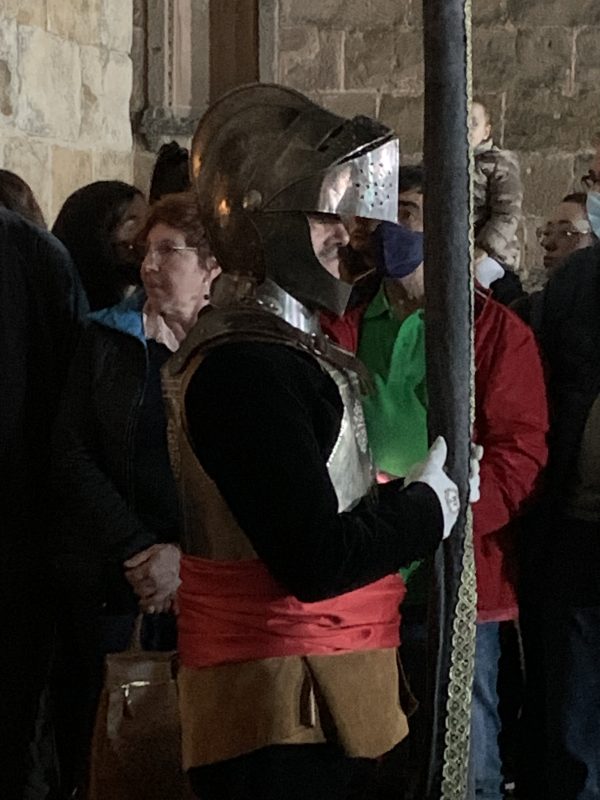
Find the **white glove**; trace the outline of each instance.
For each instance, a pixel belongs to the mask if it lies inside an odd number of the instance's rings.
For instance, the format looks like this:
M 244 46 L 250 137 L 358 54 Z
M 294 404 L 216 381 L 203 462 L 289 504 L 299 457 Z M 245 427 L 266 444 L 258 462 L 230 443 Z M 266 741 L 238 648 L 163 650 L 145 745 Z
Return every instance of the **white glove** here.
M 444 525 L 442 538 L 445 539 L 449 536 L 456 521 L 460 510 L 460 503 L 458 487 L 449 477 L 444 470 L 447 456 L 447 445 L 444 437 L 437 437 L 430 449 L 425 460 L 414 465 L 409 470 L 405 478 L 405 486 L 418 482 L 428 485 L 436 493 L 442 509 Z
M 478 281 L 484 288 L 489 288 L 492 283 L 504 276 L 505 270 L 496 260 L 489 256 L 486 256 L 475 264 L 475 274 Z
M 425 483 L 436 493 L 442 509 L 444 523 L 443 540 L 449 536 L 456 521 L 460 510 L 460 502 L 458 488 L 446 473 L 444 469 L 447 457 L 447 446 L 444 437 L 438 437 L 431 447 L 425 460 L 414 465 L 409 470 L 405 479 L 405 486 L 417 482 Z M 481 446 L 471 444 L 471 451 L 469 485 L 470 503 L 478 502 L 480 496 L 479 462 L 484 454 Z

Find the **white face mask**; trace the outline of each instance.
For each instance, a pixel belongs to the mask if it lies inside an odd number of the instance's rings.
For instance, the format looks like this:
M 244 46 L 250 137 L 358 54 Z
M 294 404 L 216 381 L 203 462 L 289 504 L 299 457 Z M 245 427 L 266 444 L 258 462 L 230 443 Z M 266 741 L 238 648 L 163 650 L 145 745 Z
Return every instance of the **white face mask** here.
M 592 229 L 595 235 L 600 238 L 600 192 L 594 191 L 590 191 L 587 196 L 587 201 L 586 205 L 587 215 Z

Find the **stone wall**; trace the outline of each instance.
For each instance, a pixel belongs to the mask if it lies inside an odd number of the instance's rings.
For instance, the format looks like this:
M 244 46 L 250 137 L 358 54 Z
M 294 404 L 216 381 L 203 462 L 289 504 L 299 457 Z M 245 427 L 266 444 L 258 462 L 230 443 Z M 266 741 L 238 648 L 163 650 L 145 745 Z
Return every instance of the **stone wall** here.
M 474 90 L 492 109 L 496 142 L 519 153 L 524 183 L 523 274 L 533 280 L 541 259 L 534 231 L 561 197 L 578 184 L 578 178 L 586 171 L 596 130 L 600 129 L 600 2 L 593 0 L 473 0 Z M 276 74 L 279 81 L 306 92 L 341 114 L 360 113 L 377 116 L 395 128 L 400 135 L 405 162 L 419 160 L 422 146 L 423 81 L 422 24 L 420 12 L 422 0 L 279 0 L 274 28 L 278 36 Z
M 132 0 L 0 0 L 0 165 L 18 173 L 31 185 L 50 225 L 66 197 L 75 189 L 96 179 L 132 180 L 132 140 L 129 108 L 132 91 L 132 68 L 130 56 L 133 18 Z

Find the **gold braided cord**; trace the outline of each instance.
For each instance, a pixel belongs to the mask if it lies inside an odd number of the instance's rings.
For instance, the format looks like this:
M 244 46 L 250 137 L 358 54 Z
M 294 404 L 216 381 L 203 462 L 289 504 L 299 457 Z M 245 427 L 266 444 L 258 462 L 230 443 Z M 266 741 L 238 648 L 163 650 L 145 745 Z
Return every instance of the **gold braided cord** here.
M 472 513 L 469 507 L 466 517 L 462 568 L 452 629 L 449 682 L 447 703 L 442 777 L 441 800 L 465 800 L 467 793 L 467 779 L 469 768 L 470 731 L 471 723 L 471 707 L 475 652 L 477 592 L 474 554 Z M 470 112 L 473 98 L 472 87 L 472 0 L 464 0 L 464 15 L 466 46 L 466 58 L 467 114 L 465 135 L 468 135 Z M 474 290 L 473 181 L 474 160 L 472 148 L 469 148 L 469 190 L 470 295 L 472 299 Z M 474 327 L 473 304 L 471 300 L 470 315 L 471 343 L 470 394 L 470 421 L 472 430 L 475 414 L 473 331 Z
M 453 623 L 451 650 L 451 660 L 446 715 L 445 747 L 442 775 L 442 800 L 462 800 L 466 797 L 469 762 L 469 747 L 471 716 L 471 704 L 475 646 L 476 594 L 477 596 L 473 543 L 472 515 L 469 510 L 465 533 L 462 571 Z

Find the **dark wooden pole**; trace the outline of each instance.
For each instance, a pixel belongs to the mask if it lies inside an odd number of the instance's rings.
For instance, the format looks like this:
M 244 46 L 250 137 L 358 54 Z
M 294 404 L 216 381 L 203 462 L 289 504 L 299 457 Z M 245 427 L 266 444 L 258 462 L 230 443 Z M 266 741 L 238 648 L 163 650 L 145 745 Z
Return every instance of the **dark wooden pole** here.
M 430 749 L 424 768 L 422 797 L 432 800 L 461 800 L 465 797 L 474 639 L 474 612 L 475 596 L 471 530 L 467 512 L 468 474 L 471 420 L 472 302 L 470 223 L 470 163 L 468 128 L 471 84 L 470 71 L 470 2 L 466 0 L 423 0 L 425 73 L 424 154 L 425 169 L 425 260 L 427 377 L 429 397 L 429 428 L 431 439 L 441 433 L 447 440 L 449 453 L 448 470 L 460 489 L 463 510 L 452 534 L 436 554 L 429 624 L 429 690 L 426 704 L 430 725 Z

